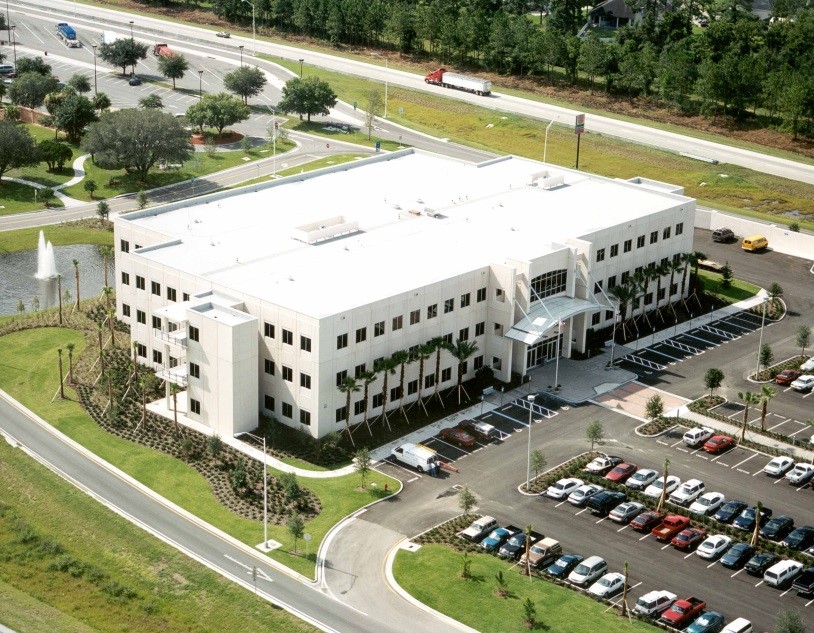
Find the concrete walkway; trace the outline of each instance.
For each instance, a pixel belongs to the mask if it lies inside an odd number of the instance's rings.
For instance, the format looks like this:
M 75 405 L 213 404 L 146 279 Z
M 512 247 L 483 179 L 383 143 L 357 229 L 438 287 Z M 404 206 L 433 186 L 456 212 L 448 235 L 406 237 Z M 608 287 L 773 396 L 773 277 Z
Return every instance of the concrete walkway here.
M 32 181 L 10 177 L 4 177 L 1 179 L 32 187 L 38 190 L 46 190 L 50 189 L 55 197 L 61 201 L 66 208 L 72 208 L 88 204 L 85 201 L 70 197 L 62 193 L 60 190 L 74 185 L 83 180 L 86 174 L 83 167 L 85 160 L 91 156 L 87 154 L 76 158 L 72 165 L 74 176 L 67 182 L 52 188 L 46 185 Z

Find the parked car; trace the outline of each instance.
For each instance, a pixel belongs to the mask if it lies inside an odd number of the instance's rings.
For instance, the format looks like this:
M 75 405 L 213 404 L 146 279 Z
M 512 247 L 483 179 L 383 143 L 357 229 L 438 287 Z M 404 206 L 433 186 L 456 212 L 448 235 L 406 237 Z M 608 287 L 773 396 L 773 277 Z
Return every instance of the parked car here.
M 487 537 L 482 540 L 481 545 L 486 551 L 496 551 L 518 530 L 512 530 L 500 527 L 492 531 Z
M 732 523 L 733 527 L 743 530 L 750 531 L 754 530 L 756 520 L 761 527 L 772 517 L 772 510 L 768 508 L 762 508 L 761 510 L 760 517 L 757 517 L 757 510 L 755 506 L 744 510 Z
M 439 436 L 444 440 L 450 443 L 455 444 L 460 447 L 472 447 L 475 443 L 476 439 L 475 436 L 457 427 L 443 429 L 439 432 Z
M 601 516 L 605 516 L 614 508 L 627 500 L 627 496 L 624 492 L 618 491 L 605 490 L 591 496 L 586 503 L 586 507 L 594 514 Z
M 534 533 L 529 537 L 523 532 L 518 532 L 511 536 L 502 547 L 498 550 L 498 556 L 502 558 L 516 559 L 525 552 L 527 538 L 529 538 L 531 544 L 542 538 L 542 535 Z
M 229 32 L 223 31 L 221 31 L 216 33 L 216 36 L 222 38 L 230 38 L 231 36 Z
M 635 464 L 623 462 L 613 468 L 605 477 L 607 480 L 619 483 L 623 483 L 632 475 L 636 472 L 637 468 Z
M 785 369 L 780 372 L 775 378 L 775 383 L 779 385 L 790 385 L 794 381 L 798 379 L 802 375 L 803 375 L 801 371 L 790 369 Z
M 794 468 L 785 475 L 785 478 L 793 485 L 803 485 L 814 477 L 814 465 L 807 463 L 797 463 Z
M 781 587 L 791 583 L 796 577 L 802 573 L 804 567 L 802 563 L 787 559 L 782 560 L 771 567 L 766 571 L 763 578 L 766 584 L 775 587 Z
M 719 633 L 723 629 L 725 618 L 720 612 L 709 611 L 702 614 L 685 629 L 685 633 Z
M 724 227 L 713 230 L 712 237 L 713 242 L 725 243 L 731 241 L 735 238 L 735 234 L 731 229 Z M 701 26 L 706 26 L 709 21 L 705 18 L 698 18 L 697 23 Z M 707 24 L 700 24 L 703 19 Z
M 814 567 L 809 567 L 797 578 L 793 584 L 793 589 L 804 595 L 810 595 L 814 594 Z
M 703 449 L 710 454 L 718 454 L 734 446 L 735 442 L 733 438 L 725 435 L 716 435 L 711 438 L 703 445 Z
M 458 427 L 474 436 L 478 439 L 485 442 L 490 442 L 495 439 L 498 439 L 499 435 L 497 429 L 492 425 L 485 422 L 466 419 L 459 423 Z
M 646 511 L 637 516 L 631 521 L 630 526 L 635 530 L 643 532 L 650 533 L 653 528 L 661 524 L 667 513 L 663 513 L 652 511 Z
M 637 614 L 654 618 L 656 618 L 673 604 L 677 598 L 676 594 L 663 590 L 658 591 L 651 591 L 645 594 L 637 600 L 634 610 Z
M 604 490 L 604 488 L 596 484 L 583 484 L 568 496 L 568 502 L 578 507 L 584 507 L 590 497 Z
M 134 75 L 130 77 L 128 82 L 130 86 L 138 86 L 142 84 L 142 80 L 138 76 Z
M 753 633 L 753 628 L 751 622 L 745 618 L 739 617 L 734 620 L 722 629 L 721 633 Z
M 666 487 L 666 494 L 668 496 L 682 483 L 679 477 L 672 475 L 668 475 L 666 486 L 665 485 L 663 476 L 657 479 L 644 490 L 644 495 L 653 498 L 660 498 L 662 494 L 662 488 Z
M 690 479 L 685 482 L 669 495 L 669 501 L 674 504 L 682 506 L 687 506 L 698 498 L 705 490 L 705 484 L 701 481 L 697 479 Z
M 677 600 L 671 607 L 662 614 L 659 621 L 675 629 L 680 629 L 692 622 L 697 616 L 701 614 L 706 607 L 705 601 L 696 597 L 690 597 Z
M 709 492 L 702 495 L 690 505 L 689 510 L 692 513 L 707 516 L 716 512 L 724 503 L 725 499 L 723 494 L 719 492 Z
M 762 528 L 760 532 L 766 538 L 776 541 L 780 541 L 791 532 L 794 527 L 794 521 L 792 517 L 787 515 L 780 515 L 769 520 Z
M 714 518 L 721 523 L 730 523 L 744 510 L 749 506 L 746 502 L 738 500 L 729 500 L 715 513 Z
M 730 537 L 721 534 L 717 534 L 707 538 L 704 542 L 701 543 L 696 551 L 696 553 L 699 557 L 709 559 L 714 559 L 721 555 L 730 547 L 732 540 Z
M 746 564 L 744 567 L 745 571 L 751 575 L 759 576 L 763 576 L 766 570 L 780 560 L 780 557 L 776 554 L 769 552 L 759 552 L 752 557 Z
M 793 530 L 780 544 L 793 550 L 803 551 L 810 547 L 814 542 L 814 527 L 808 526 L 802 526 Z
M 790 383 L 791 388 L 797 391 L 802 392 L 810 391 L 814 385 L 814 375 L 803 375 Z
M 461 537 L 474 542 L 478 542 L 491 532 L 493 530 L 498 527 L 497 521 L 492 516 L 483 516 L 477 519 L 459 534 Z
M 601 598 L 608 598 L 622 591 L 624 584 L 624 575 L 617 572 L 610 572 L 603 576 L 589 587 L 588 593 Z
M 801 371 L 806 372 L 814 370 L 814 356 L 812 356 L 801 365 L 800 368 Z
M 714 430 L 708 427 L 698 426 L 700 427 L 695 427 L 687 431 L 683 436 L 683 440 L 689 447 L 696 447 L 704 443 L 714 435 Z
M 627 480 L 625 484 L 630 489 L 639 491 L 644 489 L 656 480 L 659 476 L 658 471 L 651 469 L 639 469 L 632 475 Z
M 779 456 L 772 459 L 763 469 L 764 473 L 770 476 L 777 477 L 781 476 L 794 467 L 794 460 L 788 456 Z
M 707 534 L 705 530 L 697 528 L 686 528 L 672 538 L 671 543 L 674 547 L 681 550 L 690 551 L 706 538 Z
M 575 567 L 583 561 L 583 556 L 576 554 L 566 554 L 558 559 L 545 570 L 545 573 L 555 578 L 566 578 Z
M 579 586 L 584 587 L 591 584 L 607 572 L 607 562 L 602 558 L 598 556 L 591 556 L 577 565 L 568 577 L 569 583 Z
M 619 464 L 623 462 L 623 458 L 616 456 L 603 455 L 593 459 L 586 467 L 586 470 L 591 473 L 603 475 Z
M 557 540 L 546 537 L 532 544 L 528 552 L 528 557 L 530 565 L 537 569 L 544 568 L 549 565 L 561 554 L 562 550 L 561 544 Z M 526 560 L 526 554 L 524 551 L 520 558 L 520 564 L 525 566 Z
M 549 486 L 546 491 L 546 496 L 555 499 L 565 499 L 574 491 L 585 483 L 581 479 L 573 478 L 564 478 Z
M 674 536 L 683 530 L 689 527 L 690 521 L 689 517 L 673 514 L 669 514 L 662 522 L 662 523 L 654 528 L 650 533 L 658 540 L 670 543 Z
M 638 502 L 629 501 L 620 504 L 609 513 L 608 518 L 613 521 L 622 524 L 627 524 L 636 517 L 644 510 L 645 506 Z
M 732 546 L 721 558 L 721 564 L 726 567 L 737 569 L 745 565 L 747 561 L 749 561 L 756 551 L 755 547 L 747 543 L 739 542 Z

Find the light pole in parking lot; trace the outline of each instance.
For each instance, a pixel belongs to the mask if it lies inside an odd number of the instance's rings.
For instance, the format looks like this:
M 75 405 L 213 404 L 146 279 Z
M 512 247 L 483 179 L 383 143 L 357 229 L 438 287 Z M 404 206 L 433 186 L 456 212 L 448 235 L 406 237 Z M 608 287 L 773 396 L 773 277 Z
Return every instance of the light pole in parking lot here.
M 240 53 L 240 66 L 241 68 L 243 64 L 242 61 L 244 45 L 240 45 L 239 47 Z
M 253 53 L 256 57 L 257 52 L 256 49 L 256 31 L 255 12 L 255 8 L 254 3 L 247 0 L 241 0 L 248 4 L 252 7 L 252 21 L 253 43 Z
M 10 27 L 12 36 L 13 52 L 13 59 L 16 72 L 16 25 L 11 25 Z
M 529 408 L 528 431 L 527 467 L 527 472 L 526 491 L 528 491 L 530 483 L 531 461 L 531 429 L 533 421 L 533 406 L 535 398 L 533 394 L 529 394 L 527 397 Z
M 129 22 L 131 36 L 131 40 L 132 42 L 134 38 L 133 35 L 133 26 L 134 22 L 135 21 L 131 20 Z
M 92 45 L 94 60 L 94 94 L 97 95 L 98 93 L 97 77 L 96 54 L 97 45 Z
M 302 58 L 299 59 L 300 69 L 300 78 L 302 78 L 303 74 L 303 65 L 304 59 Z
M 766 309 L 769 297 L 765 295 L 763 297 L 763 306 L 761 324 L 760 330 L 759 343 L 757 353 L 757 362 L 755 375 L 756 380 L 760 370 L 760 353 L 762 346 L 764 327 L 765 323 Z
M 202 76 L 204 71 L 202 70 L 198 70 L 199 76 L 199 100 L 203 99 L 202 98 Z
M 267 513 L 268 509 L 267 484 L 266 449 L 266 441 L 265 436 L 259 437 L 251 433 L 246 432 L 244 434 L 258 441 L 262 441 L 263 451 L 263 479 L 264 491 L 263 495 L 264 499 L 264 517 L 263 521 L 264 527 L 264 541 L 263 543 L 264 549 L 268 549 L 268 528 Z

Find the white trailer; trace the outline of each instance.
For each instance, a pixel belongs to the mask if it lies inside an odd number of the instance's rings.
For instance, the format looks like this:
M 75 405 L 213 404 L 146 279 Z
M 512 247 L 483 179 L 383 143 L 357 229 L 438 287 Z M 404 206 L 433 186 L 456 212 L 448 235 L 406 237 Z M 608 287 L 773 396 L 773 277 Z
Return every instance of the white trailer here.
M 101 35 L 100 43 L 110 45 L 122 38 L 119 34 L 113 31 L 103 31 Z

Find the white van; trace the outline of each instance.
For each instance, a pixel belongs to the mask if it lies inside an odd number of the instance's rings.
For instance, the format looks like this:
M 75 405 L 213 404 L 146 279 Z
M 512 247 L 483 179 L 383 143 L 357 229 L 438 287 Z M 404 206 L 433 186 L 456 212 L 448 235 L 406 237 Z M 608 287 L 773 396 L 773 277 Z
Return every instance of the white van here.
M 769 568 L 764 575 L 764 580 L 766 584 L 775 587 L 779 587 L 791 582 L 797 576 L 803 571 L 803 564 L 792 560 L 782 560 Z
M 744 618 L 739 617 L 726 626 L 720 633 L 752 633 L 753 629 L 751 622 Z
M 697 446 L 705 442 L 714 435 L 714 430 L 707 427 L 699 427 L 701 426 L 690 429 L 683 435 L 683 440 L 685 444 L 691 447 Z
M 14 64 L 0 64 L 0 77 L 7 77 L 12 78 L 16 76 Z
M 418 444 L 406 443 L 394 448 L 391 452 L 391 456 L 397 460 L 410 466 L 414 467 L 420 472 L 430 472 L 434 467 L 438 468 L 438 458 L 435 451 L 425 446 Z
M 676 601 L 677 595 L 668 591 L 663 590 L 659 591 L 650 591 L 638 599 L 634 608 L 635 613 L 655 618 L 660 615 Z

